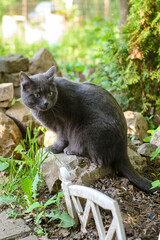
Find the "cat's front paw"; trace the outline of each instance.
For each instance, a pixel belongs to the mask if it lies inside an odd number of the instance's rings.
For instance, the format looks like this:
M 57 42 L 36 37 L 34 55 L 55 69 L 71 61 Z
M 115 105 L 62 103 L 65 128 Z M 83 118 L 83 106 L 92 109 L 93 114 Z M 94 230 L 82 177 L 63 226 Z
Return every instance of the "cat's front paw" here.
M 66 147 L 64 150 L 64 153 L 68 155 L 78 155 L 78 154 L 71 150 L 70 147 Z
M 47 147 L 47 151 L 54 153 L 55 154 L 64 152 L 62 151 L 64 150 L 60 148 L 53 145 L 54 146 L 51 146 Z

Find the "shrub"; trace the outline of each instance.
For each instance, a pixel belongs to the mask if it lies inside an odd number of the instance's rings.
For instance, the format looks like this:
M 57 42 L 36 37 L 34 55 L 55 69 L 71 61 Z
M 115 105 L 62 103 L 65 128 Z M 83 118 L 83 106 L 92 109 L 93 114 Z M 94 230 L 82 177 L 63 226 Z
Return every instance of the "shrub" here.
M 159 14 L 160 4 L 159 0 L 148 1 L 150 0 L 143 1 L 141 0 L 130 0 L 131 7 L 130 8 L 130 13 L 128 17 L 128 24 L 124 27 L 120 41 L 116 36 L 116 31 L 113 31 L 113 26 L 109 31 L 114 34 L 108 34 L 108 29 L 103 28 L 106 33 L 106 43 L 104 43 L 100 49 L 102 53 L 102 57 L 101 66 L 99 67 L 100 75 L 105 81 L 107 86 L 109 85 L 118 95 L 125 108 L 132 104 L 134 100 L 137 110 L 143 109 L 144 112 L 149 112 L 152 108 L 160 110 L 160 64 L 159 60 L 160 54 L 160 48 L 159 44 L 160 38 L 160 12 Z

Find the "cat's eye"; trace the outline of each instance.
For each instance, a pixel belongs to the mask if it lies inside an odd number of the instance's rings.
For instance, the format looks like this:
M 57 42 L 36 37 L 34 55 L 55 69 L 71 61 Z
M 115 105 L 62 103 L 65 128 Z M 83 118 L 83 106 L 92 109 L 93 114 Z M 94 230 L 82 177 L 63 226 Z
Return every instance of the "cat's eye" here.
M 53 96 L 53 92 L 52 91 L 48 93 L 49 98 L 50 97 Z
M 39 93 L 35 93 L 34 95 L 36 98 L 40 98 L 40 94 Z

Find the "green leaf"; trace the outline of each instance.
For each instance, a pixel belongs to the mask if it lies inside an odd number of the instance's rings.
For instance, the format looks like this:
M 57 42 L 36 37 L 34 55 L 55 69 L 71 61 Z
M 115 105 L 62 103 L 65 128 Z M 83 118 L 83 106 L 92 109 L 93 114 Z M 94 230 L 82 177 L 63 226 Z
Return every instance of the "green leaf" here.
M 11 107 L 12 106 L 15 104 L 16 100 L 14 97 L 11 103 Z
M 47 201 L 44 205 L 44 207 L 45 207 L 56 202 L 57 201 L 56 197 L 57 199 L 57 195 L 55 195 Z
M 23 146 L 20 144 L 13 150 L 21 154 L 24 150 Z
M 37 195 L 37 191 L 39 180 L 39 174 L 37 173 L 35 177 L 32 185 L 32 189 L 33 197 L 35 198 Z
M 43 214 L 43 211 L 41 212 L 37 215 L 36 215 L 35 219 L 35 223 L 36 225 L 40 224 L 41 221 L 40 220 Z
M 32 204 L 26 211 L 26 213 L 30 213 L 32 211 L 36 208 L 42 207 L 41 206 L 39 202 L 36 202 Z
M 83 64 L 82 66 L 75 66 L 74 69 L 76 72 L 83 72 L 84 68 Z
M 61 218 L 60 226 L 64 228 L 68 228 L 73 226 L 75 223 L 74 219 L 72 219 L 70 215 L 65 211 L 63 211 L 60 218 Z
M 147 136 L 149 137 L 145 137 L 143 140 L 144 142 L 148 142 L 148 144 L 151 140 L 151 136 Z
M 25 194 L 25 196 L 26 194 L 28 198 L 31 202 L 32 200 L 32 180 L 28 177 L 26 178 L 25 178 L 22 184 L 22 189 Z
M 6 212 L 6 218 L 13 217 L 11 218 L 17 219 L 15 218 L 23 216 L 25 215 L 21 212 L 20 212 L 13 210 L 8 209 Z
M 49 221 L 49 222 L 53 221 L 57 219 L 60 219 L 61 217 L 61 215 L 59 211 L 56 211 L 54 214 L 53 210 L 50 214 L 46 214 L 46 217 L 51 218 Z
M 63 192 L 59 192 L 58 195 L 59 199 L 60 197 L 63 198 L 64 197 L 64 193 Z
M 16 201 L 16 197 L 14 196 L 0 196 L 0 201 L 3 202 L 11 204 L 11 203 Z
M 7 162 L 1 162 L 0 160 L 0 171 L 3 171 L 9 167 L 9 163 Z
M 151 160 L 154 160 L 160 153 L 160 147 L 159 147 L 155 150 L 157 151 L 152 152 L 151 155 Z
M 160 180 L 155 180 L 157 181 L 152 182 L 152 188 L 151 189 L 155 188 L 156 187 L 160 187 Z
M 61 198 L 65 197 L 64 196 L 64 193 L 63 192 L 59 192 L 57 197 L 57 201 L 56 204 L 59 209 L 60 199 Z

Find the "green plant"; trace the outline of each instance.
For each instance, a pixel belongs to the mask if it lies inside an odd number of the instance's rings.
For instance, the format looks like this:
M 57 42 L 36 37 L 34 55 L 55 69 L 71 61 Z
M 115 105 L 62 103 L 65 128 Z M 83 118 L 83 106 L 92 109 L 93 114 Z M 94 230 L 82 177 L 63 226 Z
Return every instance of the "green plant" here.
M 152 182 L 152 188 L 160 187 L 160 180 L 154 180 L 156 181 Z M 160 175 L 159 173 L 158 176 Z
M 44 204 L 42 202 L 40 203 L 37 201 L 35 202 L 31 205 L 29 207 L 26 211 L 26 213 L 35 212 L 37 213 L 38 212 L 35 217 L 35 224 L 37 227 L 35 228 L 39 229 L 39 226 L 43 219 L 45 222 L 45 223 L 53 221 L 59 219 L 60 221 L 60 226 L 64 228 L 68 228 L 73 226 L 75 223 L 75 221 L 69 216 L 67 212 L 63 211 L 61 212 L 59 205 L 60 201 L 60 199 L 64 197 L 63 193 L 59 191 L 58 195 L 55 195 L 52 197 Z M 50 204 L 54 204 L 56 205 L 56 209 L 50 211 L 50 213 L 47 212 L 47 206 L 52 205 Z
M 35 191 L 36 193 L 38 183 L 43 181 L 42 178 L 41 166 L 43 162 L 46 158 L 47 154 L 42 151 L 38 151 L 37 135 L 41 129 L 39 130 L 34 129 L 34 135 L 32 139 L 31 135 L 31 131 L 28 127 L 27 130 L 26 138 L 22 140 L 20 144 L 14 149 L 14 151 L 10 157 L 6 158 L 0 156 L 0 170 L 1 172 L 5 170 L 6 174 L 2 176 L 3 181 L 0 188 L 0 195 L 3 195 L 4 191 L 8 196 L 9 193 L 11 197 L 11 195 L 14 194 L 18 195 L 20 194 L 23 199 L 23 195 L 27 196 L 29 201 L 31 201 L 31 191 L 33 195 L 33 198 L 35 198 Z M 25 192 L 27 193 L 24 195 L 24 191 Z M 27 191 L 26 189 L 28 189 L 28 193 Z M 15 158 L 17 157 L 18 159 Z M 26 188 L 24 187 L 27 186 Z
M 117 33 L 113 31 L 113 27 L 109 28 L 109 32 L 114 34 L 108 34 L 107 28 L 103 30 L 106 37 L 106 42 L 100 46 L 101 54 L 101 66 L 99 66 L 99 71 L 100 81 L 104 81 L 103 85 L 115 91 L 118 98 L 125 108 L 129 107 L 138 110 L 142 110 L 146 113 L 149 113 L 151 108 L 159 110 L 160 102 L 160 65 L 159 61 L 160 53 L 159 41 L 160 37 L 160 15 L 159 11 L 160 7 L 160 1 L 158 0 L 151 1 L 147 0 L 145 2 L 141 0 L 130 0 L 130 13 L 128 17 L 128 23 L 124 27 L 121 38 L 117 38 Z
M 160 126 L 155 129 L 151 129 L 147 131 L 147 132 L 151 135 L 146 137 L 142 140 L 145 142 L 150 142 L 153 135 L 160 130 Z
M 152 120 L 153 116 L 153 115 L 149 116 L 145 116 L 146 121 L 147 120 L 149 127 L 149 129 L 155 129 L 155 125 Z
M 28 127 L 26 137 L 15 149 L 11 157 L 7 158 L 0 156 L 0 169 L 1 173 L 7 172 L 4 174 L 2 174 L 3 182 L 1 186 L 0 197 L 0 201 L 10 204 L 11 210 L 7 212 L 7 217 L 15 217 L 24 215 L 24 212 L 19 212 L 16 207 L 19 206 L 26 210 L 25 214 L 32 212 L 35 212 L 35 230 L 38 234 L 42 234 L 46 235 L 46 229 L 41 227 L 42 220 L 46 222 L 51 221 L 59 219 L 61 227 L 66 228 L 73 226 L 75 223 L 73 219 L 69 216 L 67 212 L 61 211 L 59 206 L 61 197 L 63 199 L 63 193 L 59 193 L 50 198 L 47 202 L 43 204 L 44 203 L 38 201 L 38 190 L 39 186 L 43 181 L 41 167 L 42 164 L 48 155 L 48 153 L 43 153 L 43 147 L 41 151 L 38 150 L 37 137 L 39 134 L 39 132 L 45 132 L 46 129 L 43 127 L 39 127 L 38 129 L 34 129 L 33 133 L 33 137 L 31 137 L 31 131 Z M 49 212 L 47 208 L 51 203 L 55 205 L 55 209 Z M 19 160 L 15 160 L 15 156 L 19 156 Z M 9 175 L 6 178 L 5 175 Z
M 130 14 L 128 20 L 128 24 L 125 29 L 127 32 L 129 37 L 128 40 L 128 46 L 129 60 L 130 70 L 135 72 L 133 76 L 133 83 L 130 80 L 131 84 L 137 85 L 140 89 L 141 93 L 141 97 L 143 104 L 143 108 L 144 112 L 145 112 L 152 107 L 158 107 L 160 102 L 159 88 L 160 84 L 160 65 L 159 61 L 160 53 L 160 48 L 158 43 L 160 38 L 160 29 L 159 25 L 160 21 L 160 14 L 159 12 L 160 4 L 159 0 L 149 1 L 150 0 L 142 1 L 136 1 L 130 0 L 131 7 L 130 10 Z M 128 81 L 131 79 L 129 77 Z
M 159 147 L 155 150 L 157 151 L 154 151 L 151 155 L 151 160 L 154 160 L 157 156 L 160 160 L 160 147 Z
M 145 142 L 150 142 L 152 137 L 156 132 L 160 131 L 160 125 L 158 128 L 149 130 L 147 132 L 151 135 L 146 137 L 142 140 Z M 159 158 L 160 160 L 160 147 L 156 147 L 158 148 L 153 152 L 152 152 L 150 156 L 151 158 L 151 160 L 153 160 L 157 158 Z M 158 180 L 153 181 L 152 184 L 152 188 L 159 187 L 160 187 L 160 180 L 156 179 Z M 160 176 L 160 172 L 157 176 L 154 174 L 152 174 L 156 177 Z

